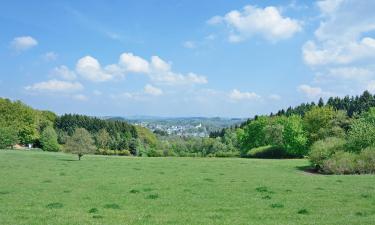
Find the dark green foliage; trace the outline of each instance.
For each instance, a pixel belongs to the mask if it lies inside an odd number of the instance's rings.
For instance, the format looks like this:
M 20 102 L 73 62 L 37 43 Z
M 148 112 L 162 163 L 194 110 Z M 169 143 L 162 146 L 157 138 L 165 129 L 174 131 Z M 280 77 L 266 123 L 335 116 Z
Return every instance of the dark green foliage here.
M 151 195 L 147 195 L 146 198 L 147 199 L 155 199 L 159 198 L 159 195 L 157 194 L 149 194 Z
M 100 211 L 96 208 L 92 208 L 87 212 L 90 213 L 96 213 Z
M 285 206 L 283 204 L 279 203 L 273 203 L 275 204 L 271 204 L 271 208 L 282 208 Z
M 120 206 L 118 204 L 112 203 L 110 204 L 106 204 L 105 203 L 104 208 L 109 209 L 120 209 Z
M 269 146 L 263 146 L 255 148 L 252 149 L 248 151 L 247 156 L 247 157 L 256 158 L 267 158 L 272 159 L 283 158 L 287 157 L 285 150 L 280 147 L 276 146 L 272 146 L 268 145 Z
M 58 202 L 54 202 L 56 203 L 49 203 L 46 207 L 46 208 L 53 209 L 58 209 L 63 208 L 63 204 Z
M 309 214 L 307 210 L 305 209 L 301 209 L 296 212 L 299 214 L 303 214 L 304 215 Z

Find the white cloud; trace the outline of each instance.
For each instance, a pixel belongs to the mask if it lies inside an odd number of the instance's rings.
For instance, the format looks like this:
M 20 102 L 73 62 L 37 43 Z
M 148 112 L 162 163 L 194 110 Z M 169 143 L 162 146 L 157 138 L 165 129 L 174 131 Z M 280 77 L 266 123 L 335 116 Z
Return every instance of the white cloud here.
M 184 47 L 187 48 L 191 49 L 196 48 L 196 43 L 192 41 L 185 41 L 183 44 Z
M 277 101 L 275 100 L 280 100 L 281 98 L 281 96 L 276 94 L 272 94 L 268 96 L 269 98 L 269 99 L 274 100 Z
M 256 100 L 262 98 L 259 95 L 253 92 L 240 92 L 239 90 L 235 89 L 229 94 L 229 97 L 233 100 Z
M 106 81 L 112 79 L 113 75 L 107 72 L 103 69 L 102 69 L 100 64 L 97 59 L 94 58 L 90 56 L 86 56 L 78 60 L 76 66 L 76 70 L 78 74 L 79 74 L 86 79 L 92 81 L 97 82 Z
M 328 71 L 328 75 L 335 78 L 349 80 L 355 80 L 362 81 L 367 80 L 367 79 L 372 77 L 374 74 L 371 70 L 365 68 L 355 67 L 338 67 L 336 68 L 330 68 Z
M 206 77 L 191 73 L 183 74 L 174 72 L 172 69 L 171 63 L 165 61 L 158 56 L 152 56 L 150 62 L 142 58 L 131 53 L 123 53 L 120 57 L 118 64 L 114 64 L 108 65 L 102 68 L 98 60 L 90 56 L 85 56 L 78 61 L 76 67 L 76 72 L 85 79 L 98 82 L 111 80 L 117 77 L 122 77 L 129 73 L 146 75 L 155 83 L 165 85 L 181 85 L 204 84 L 208 82 Z
M 144 88 L 144 93 L 154 96 L 159 96 L 163 94 L 163 91 L 160 89 L 149 84 L 147 84 Z
M 254 6 L 248 5 L 243 8 L 242 11 L 233 10 L 223 16 L 214 16 L 206 22 L 211 25 L 224 23 L 230 30 L 229 41 L 232 42 L 239 42 L 257 35 L 261 36 L 270 41 L 276 41 L 289 38 L 302 29 L 301 22 L 291 18 L 282 16 L 280 11 L 276 7 L 272 6 L 261 8 Z
M 43 55 L 43 59 L 48 62 L 57 60 L 58 56 L 58 54 L 54 52 L 47 52 Z
M 313 66 L 335 64 L 347 64 L 367 59 L 375 58 L 375 39 L 368 35 L 369 32 L 375 31 L 375 15 L 373 12 L 375 9 L 375 1 L 338 0 L 324 0 L 317 3 L 321 12 L 322 21 L 315 32 L 315 40 L 311 40 L 305 43 L 302 50 L 305 62 L 309 65 Z
M 52 70 L 52 74 L 66 80 L 74 80 L 76 79 L 76 75 L 75 72 L 70 70 L 67 66 L 63 65 L 56 67 Z
M 332 94 L 328 92 L 323 91 L 320 87 L 314 87 L 304 84 L 299 86 L 298 86 L 297 90 L 305 94 L 308 98 L 313 99 L 315 99 L 319 97 L 325 97 L 332 96 Z
M 130 72 L 139 73 L 148 73 L 149 71 L 149 63 L 141 57 L 133 55 L 132 53 L 122 53 L 120 57 L 119 64 L 124 67 L 126 71 Z
M 48 80 L 50 81 L 41 82 L 25 87 L 25 89 L 31 91 L 50 92 L 75 92 L 83 89 L 83 86 L 78 82 L 71 82 L 56 80 Z
M 78 95 L 73 95 L 72 98 L 79 101 L 87 101 L 88 99 L 88 97 L 82 94 L 76 94 Z
M 11 44 L 12 48 L 13 48 L 17 51 L 22 51 L 27 50 L 38 45 L 38 41 L 32 37 L 30 36 L 23 36 L 21 37 L 17 37 L 12 40 Z

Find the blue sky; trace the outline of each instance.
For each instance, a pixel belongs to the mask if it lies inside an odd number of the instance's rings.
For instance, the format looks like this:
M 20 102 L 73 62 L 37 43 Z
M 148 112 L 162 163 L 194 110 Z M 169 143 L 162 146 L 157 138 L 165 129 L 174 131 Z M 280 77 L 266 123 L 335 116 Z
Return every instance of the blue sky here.
M 204 116 L 249 117 L 274 111 L 308 101 L 315 101 L 321 97 L 352 95 L 360 93 L 365 89 L 375 92 L 375 32 L 375 1 L 335 0 L 307 1 L 280 0 L 266 1 L 219 0 L 211 1 L 168 0 L 158 1 L 23 1 L 13 0 L 0 2 L 0 96 L 20 100 L 36 108 L 52 110 L 58 113 L 79 113 L 98 116 L 113 115 L 119 116 L 142 115 L 167 116 Z

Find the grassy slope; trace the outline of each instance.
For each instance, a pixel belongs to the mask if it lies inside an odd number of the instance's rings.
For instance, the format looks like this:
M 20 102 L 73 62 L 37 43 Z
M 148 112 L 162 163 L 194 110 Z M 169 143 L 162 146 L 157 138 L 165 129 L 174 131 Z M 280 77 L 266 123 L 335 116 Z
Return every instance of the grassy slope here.
M 305 160 L 264 160 L 242 159 L 180 158 L 135 158 L 92 156 L 85 156 L 82 161 L 77 161 L 75 156 L 57 153 L 10 151 L 1 150 L 0 157 L 0 224 L 50 224 L 206 224 L 360 224 L 372 224 L 375 220 L 375 175 L 333 176 L 311 175 L 296 169 L 309 163 Z M 87 212 L 96 207 L 97 213 Z

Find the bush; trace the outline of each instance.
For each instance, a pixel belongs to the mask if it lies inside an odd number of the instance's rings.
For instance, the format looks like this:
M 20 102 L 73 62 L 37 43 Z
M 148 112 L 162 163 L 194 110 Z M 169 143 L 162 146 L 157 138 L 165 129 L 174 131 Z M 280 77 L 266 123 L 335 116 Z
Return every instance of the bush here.
M 346 141 L 340 138 L 332 137 L 327 138 L 316 142 L 311 146 L 311 150 L 309 156 L 309 158 L 312 164 L 318 169 L 322 167 L 323 163 L 323 161 L 329 158 L 335 153 L 339 151 L 343 151 L 345 149 Z
M 344 152 L 340 151 L 335 153 L 332 157 L 323 161 L 323 165 L 322 166 L 323 172 L 331 174 L 352 174 L 356 173 L 357 169 L 357 163 L 356 165 L 357 158 L 357 154 L 348 152 Z
M 60 146 L 58 143 L 58 138 L 57 134 L 53 128 L 51 127 L 46 127 L 43 131 L 41 135 L 40 142 L 44 151 L 49 151 L 56 152 L 60 150 Z
M 13 128 L 9 127 L 0 127 L 0 149 L 11 148 L 18 142 L 17 134 Z
M 363 150 L 362 151 L 359 155 L 357 161 L 357 169 L 359 173 L 375 173 L 375 148 L 371 147 L 373 148 L 367 148 Z
M 227 151 L 229 152 L 220 151 L 218 152 L 216 152 L 214 156 L 217 157 L 223 157 L 221 158 L 228 157 L 237 157 L 239 156 L 239 152 L 235 152 Z
M 285 150 L 280 147 L 267 145 L 268 146 L 263 146 L 255 148 L 252 149 L 248 151 L 247 156 L 247 157 L 256 158 L 271 158 L 275 159 L 279 158 L 283 158 L 287 157 Z
M 119 150 L 117 154 L 121 156 L 130 156 L 131 154 L 129 150 Z

